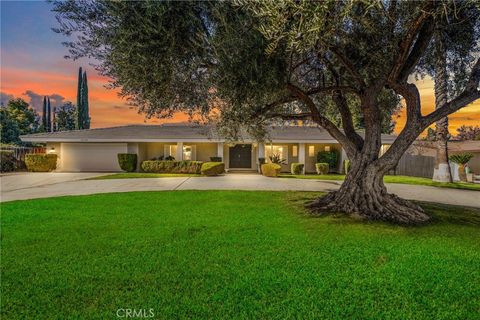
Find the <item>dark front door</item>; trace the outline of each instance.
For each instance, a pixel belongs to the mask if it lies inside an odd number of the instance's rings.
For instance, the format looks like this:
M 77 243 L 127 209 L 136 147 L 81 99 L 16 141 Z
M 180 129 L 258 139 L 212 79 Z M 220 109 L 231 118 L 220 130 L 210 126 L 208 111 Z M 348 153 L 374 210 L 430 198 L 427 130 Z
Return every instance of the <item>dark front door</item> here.
M 251 154 L 252 148 L 251 144 L 238 144 L 234 146 L 229 148 L 229 167 L 232 168 L 251 168 Z

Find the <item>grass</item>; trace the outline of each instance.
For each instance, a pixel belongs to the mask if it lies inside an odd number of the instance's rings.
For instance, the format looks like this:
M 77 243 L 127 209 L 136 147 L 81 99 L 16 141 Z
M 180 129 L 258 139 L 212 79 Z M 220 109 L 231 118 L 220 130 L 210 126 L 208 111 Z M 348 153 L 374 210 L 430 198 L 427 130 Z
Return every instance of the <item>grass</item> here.
M 440 187 L 447 188 L 462 189 L 469 190 L 480 191 L 480 184 L 466 183 L 459 182 L 447 183 L 434 182 L 432 179 L 419 177 L 402 176 L 400 175 L 396 176 L 388 175 L 384 177 L 384 183 L 394 183 L 407 184 L 420 185 Z M 301 175 L 281 174 L 280 177 L 283 178 L 311 179 L 326 180 L 333 180 L 344 181 L 345 175 L 338 174 L 318 175 L 313 174 Z
M 177 173 L 179 174 L 173 173 L 146 173 L 134 172 L 128 173 L 127 172 L 123 173 L 109 174 L 107 175 L 99 176 L 86 179 L 87 180 L 97 180 L 114 179 L 118 179 L 141 178 L 155 178 L 176 177 L 187 177 L 202 176 L 199 174 L 185 174 Z
M 368 223 L 337 217 L 311 218 L 302 209 L 303 202 L 319 194 L 310 193 L 227 191 L 177 191 L 124 193 L 52 198 L 2 203 L 2 220 L 1 314 L 3 319 L 41 318 L 112 319 L 119 308 L 154 309 L 155 319 L 248 319 L 480 319 L 480 210 L 440 205 L 425 205 L 426 210 L 435 216 L 435 223 L 422 227 L 402 227 L 379 223 Z

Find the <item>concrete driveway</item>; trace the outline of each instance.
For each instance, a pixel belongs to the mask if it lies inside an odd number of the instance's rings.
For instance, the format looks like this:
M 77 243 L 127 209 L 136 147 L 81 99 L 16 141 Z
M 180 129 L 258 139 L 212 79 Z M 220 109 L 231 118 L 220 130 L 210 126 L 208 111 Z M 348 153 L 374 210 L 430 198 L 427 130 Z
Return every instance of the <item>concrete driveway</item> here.
M 101 180 L 82 180 L 95 176 L 104 175 L 104 173 L 24 173 L 20 174 L 1 176 L 1 202 L 58 196 L 135 191 L 191 190 L 264 190 L 285 191 L 289 190 L 302 191 L 329 191 L 338 189 L 342 181 L 334 181 L 282 178 L 269 178 L 254 174 L 229 174 L 217 177 L 182 177 L 160 178 L 123 179 Z M 475 207 L 480 207 L 480 192 L 463 190 L 401 184 L 387 184 L 388 191 L 407 199 Z

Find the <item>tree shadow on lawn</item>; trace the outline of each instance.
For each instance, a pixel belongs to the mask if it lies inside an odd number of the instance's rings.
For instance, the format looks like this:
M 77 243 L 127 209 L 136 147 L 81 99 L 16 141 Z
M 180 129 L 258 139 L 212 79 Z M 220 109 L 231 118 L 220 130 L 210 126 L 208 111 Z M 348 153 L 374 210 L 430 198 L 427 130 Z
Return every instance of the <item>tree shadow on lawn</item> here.
M 315 219 L 331 218 L 329 222 L 334 223 L 349 224 L 353 223 L 366 224 L 382 224 L 391 226 L 395 226 L 411 228 L 419 228 L 436 225 L 445 225 L 449 224 L 453 225 L 474 226 L 480 227 L 480 208 L 451 205 L 428 202 L 412 201 L 422 207 L 432 218 L 431 222 L 423 225 L 413 226 L 401 226 L 386 222 L 374 221 L 369 221 L 358 217 L 332 213 L 333 214 L 316 215 L 312 215 L 305 207 L 305 204 L 325 194 L 321 192 L 289 192 L 286 197 L 287 203 L 298 211 L 298 208 L 304 208 L 301 212 L 308 218 Z

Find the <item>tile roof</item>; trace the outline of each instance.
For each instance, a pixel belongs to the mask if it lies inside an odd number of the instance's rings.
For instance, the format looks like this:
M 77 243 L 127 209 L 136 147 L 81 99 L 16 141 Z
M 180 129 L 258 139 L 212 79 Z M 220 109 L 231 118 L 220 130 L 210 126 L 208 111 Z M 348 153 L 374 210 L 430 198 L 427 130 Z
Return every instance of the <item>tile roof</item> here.
M 217 137 L 209 127 L 187 123 L 172 123 L 160 125 L 131 125 L 115 127 L 80 130 L 65 131 L 49 133 L 41 133 L 25 135 L 21 136 L 22 141 L 29 142 L 114 142 L 168 141 L 186 141 L 205 140 L 222 141 L 225 139 Z M 332 141 L 334 140 L 326 130 L 322 128 L 314 126 L 286 126 L 282 127 L 272 127 L 269 134 L 272 141 L 295 142 Z M 382 135 L 382 141 L 387 142 L 391 142 L 397 137 L 390 135 Z M 244 141 L 250 141 L 247 137 Z

